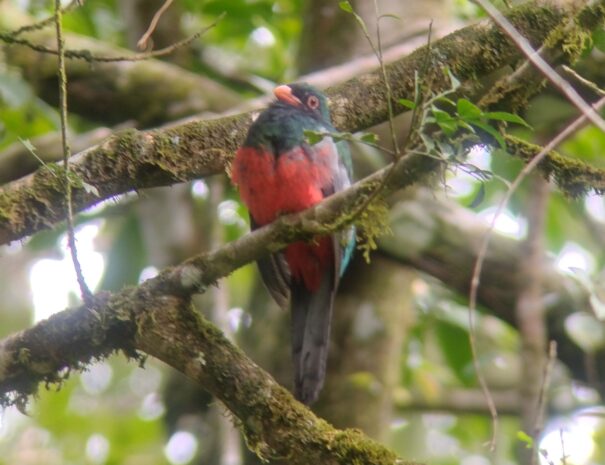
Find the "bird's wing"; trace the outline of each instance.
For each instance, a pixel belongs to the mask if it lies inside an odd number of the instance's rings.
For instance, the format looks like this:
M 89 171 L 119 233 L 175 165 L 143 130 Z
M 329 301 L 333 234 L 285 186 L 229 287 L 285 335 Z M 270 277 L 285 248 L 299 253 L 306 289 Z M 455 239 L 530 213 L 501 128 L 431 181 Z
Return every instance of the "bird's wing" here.
M 352 172 L 352 160 L 349 148 L 348 143 L 344 141 L 335 142 L 331 137 L 326 137 L 320 142 L 313 145 L 303 144 L 303 149 L 308 157 L 316 159 L 318 163 L 325 165 L 330 171 L 329 181 L 322 186 L 322 192 L 325 197 L 347 188 L 351 185 Z M 334 259 L 335 272 L 334 274 L 335 284 L 336 288 L 340 278 L 349 263 L 353 253 L 355 245 L 355 227 L 351 226 L 338 233 L 333 235 Z M 327 127 L 328 132 L 335 132 L 335 128 Z
M 266 287 L 277 304 L 282 308 L 287 308 L 290 297 L 290 284 L 291 280 L 290 271 L 285 259 L 282 253 L 275 253 L 256 261 L 263 281 Z M 255 230 L 258 226 L 250 215 L 251 230 Z

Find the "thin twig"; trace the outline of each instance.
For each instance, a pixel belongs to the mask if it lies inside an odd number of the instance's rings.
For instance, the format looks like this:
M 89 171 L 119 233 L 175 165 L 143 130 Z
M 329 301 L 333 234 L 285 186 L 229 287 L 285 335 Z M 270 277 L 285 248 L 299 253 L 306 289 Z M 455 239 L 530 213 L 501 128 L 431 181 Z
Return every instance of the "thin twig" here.
M 486 233 L 480 245 L 472 275 L 469 296 L 469 333 L 473 334 L 475 330 L 475 326 L 474 315 L 476 310 L 478 290 L 482 268 L 484 263 L 491 238 L 497 219 L 522 181 L 544 159 L 547 154 L 578 129 L 589 117 L 584 113 L 575 120 L 554 138 L 526 165 L 522 169 L 508 189 L 504 197 L 499 204 Z M 477 374 L 481 372 L 477 359 L 478 352 L 474 338 L 471 336 L 470 341 L 474 364 Z M 497 415 L 496 409 L 493 400 L 490 396 L 486 395 L 486 400 L 493 414 Z M 489 390 L 483 377 L 478 375 L 479 381 L 484 392 L 489 393 Z M 605 98 L 601 98 L 593 107 L 597 109 L 601 108 L 605 103 Z
M 544 80 L 539 73 L 536 73 L 534 68 L 529 60 L 525 60 L 521 65 L 516 68 L 513 72 L 504 76 L 497 81 L 485 95 L 481 98 L 477 104 L 481 108 L 487 108 L 493 104 L 505 101 L 507 95 L 511 92 L 518 94 L 521 86 L 531 92 L 531 85 L 537 85 Z M 543 46 L 536 51 L 541 55 L 546 53 L 547 48 Z
M 30 24 L 25 25 L 13 31 L 6 34 L 15 37 L 24 33 L 42 29 L 52 24 L 57 20 L 54 14 L 53 15 L 40 21 Z M 81 6 L 85 0 L 72 0 L 69 4 L 61 9 L 62 14 L 69 12 L 77 6 Z
M 565 439 L 564 432 L 563 428 L 560 428 L 559 431 L 560 440 L 561 444 L 561 454 L 560 461 L 561 465 L 568 465 L 567 458 L 569 457 L 567 454 L 565 450 Z
M 492 395 L 488 386 L 479 362 L 476 338 L 475 335 L 474 308 L 476 307 L 476 303 L 473 304 L 469 304 L 469 342 L 471 349 L 473 364 L 477 378 L 487 404 L 492 422 L 492 436 L 489 444 L 489 448 L 492 452 L 495 451 L 496 445 L 496 439 L 498 435 L 499 426 L 498 421 L 498 412 Z
M 72 198 L 72 192 L 70 174 L 69 159 L 71 151 L 67 135 L 67 92 L 66 88 L 67 82 L 65 67 L 65 61 L 64 48 L 65 44 L 62 27 L 62 17 L 61 4 L 60 0 L 55 0 L 55 16 L 58 59 L 61 131 L 63 154 L 65 192 L 65 200 L 67 212 L 66 218 L 68 246 L 82 297 L 85 306 L 90 308 L 93 296 L 85 281 L 78 258 L 73 221 Z
M 605 132 L 605 122 L 600 116 L 577 92 L 568 82 L 559 75 L 554 70 L 533 48 L 526 38 L 521 35 L 521 34 L 507 18 L 503 15 L 487 0 L 473 0 L 483 8 L 496 24 L 498 24 L 509 37 L 526 56 L 542 73 L 548 80 L 564 94 L 571 103 L 575 106 L 596 126 Z
M 545 415 L 547 403 L 547 395 L 551 380 L 553 370 L 557 356 L 557 344 L 554 340 L 550 341 L 547 362 L 544 367 L 542 383 L 538 400 L 537 413 L 532 434 L 533 439 L 534 439 L 532 447 L 532 464 L 537 457 L 539 437 L 544 425 Z
M 379 11 L 377 0 L 374 0 L 376 20 L 377 47 L 375 46 L 368 32 L 363 20 L 358 14 L 353 11 L 353 15 L 360 25 L 365 37 L 378 60 L 380 67 L 383 81 L 385 85 L 387 96 L 387 104 L 389 129 L 392 140 L 393 150 L 381 147 L 378 148 L 392 155 L 394 161 L 392 167 L 386 175 L 383 181 L 352 214 L 353 219 L 357 219 L 362 213 L 381 193 L 384 187 L 390 180 L 395 169 L 395 165 L 401 156 L 401 149 L 398 143 L 394 123 L 393 98 L 392 91 L 382 53 L 382 49 L 379 22 L 381 18 Z M 403 145 L 403 150 L 407 149 L 408 145 L 411 141 L 411 135 L 415 128 L 417 121 L 417 116 L 420 97 L 415 94 L 415 107 L 412 114 L 412 123 L 407 137 Z M 428 64 L 428 57 L 431 51 L 430 44 L 431 44 L 432 20 L 428 29 L 427 47 L 427 59 L 424 64 Z M 368 145 L 375 145 L 368 142 Z
M 81 59 L 90 62 L 114 62 L 127 61 L 131 62 L 140 61 L 163 56 L 170 54 L 179 48 L 186 46 L 217 25 L 217 23 L 226 15 L 223 12 L 213 23 L 189 37 L 158 50 L 142 53 L 129 54 L 129 55 L 108 56 L 96 55 L 88 50 L 64 50 L 64 57 L 72 59 Z M 42 53 L 58 55 L 59 51 L 40 44 L 35 44 L 28 40 L 17 38 L 5 33 L 0 33 L 0 40 L 8 44 L 13 44 L 22 45 Z
M 378 5 L 378 0 L 374 0 L 374 4 L 376 19 L 377 55 L 387 95 L 387 104 L 389 131 L 391 136 L 391 140 L 395 154 L 395 161 L 399 158 L 400 152 L 395 129 L 394 124 L 393 95 L 385 64 L 383 58 L 382 46 L 380 30 L 380 20 L 381 18 Z
M 605 90 L 601 88 L 595 83 L 585 78 L 578 73 L 567 65 L 562 65 L 562 69 L 573 77 L 585 86 L 593 91 L 597 94 L 601 96 L 605 96 Z
M 170 6 L 173 2 L 173 0 L 166 0 L 162 6 L 158 10 L 154 15 L 147 29 L 137 43 L 137 47 L 141 50 L 145 50 L 147 48 L 149 39 L 155 30 L 160 19 L 163 14 Z

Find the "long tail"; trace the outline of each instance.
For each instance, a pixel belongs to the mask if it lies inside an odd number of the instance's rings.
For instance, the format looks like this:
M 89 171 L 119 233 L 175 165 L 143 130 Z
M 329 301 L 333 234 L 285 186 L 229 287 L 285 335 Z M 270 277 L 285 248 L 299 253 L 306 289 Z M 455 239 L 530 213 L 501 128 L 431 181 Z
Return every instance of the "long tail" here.
M 309 292 L 302 283 L 292 282 L 291 288 L 292 354 L 294 370 L 294 381 L 295 395 L 297 399 L 308 405 L 313 403 L 317 398 L 324 383 L 326 368 L 332 312 L 335 290 L 335 281 L 334 270 L 324 272 L 319 289 L 315 292 Z

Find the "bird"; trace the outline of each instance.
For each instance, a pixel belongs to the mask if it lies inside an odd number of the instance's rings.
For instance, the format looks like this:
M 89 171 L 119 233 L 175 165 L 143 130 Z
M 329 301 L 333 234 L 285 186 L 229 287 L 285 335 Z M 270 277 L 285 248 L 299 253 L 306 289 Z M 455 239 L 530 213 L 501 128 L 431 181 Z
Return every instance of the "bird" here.
M 331 122 L 327 96 L 306 82 L 276 86 L 273 92 L 276 99 L 259 115 L 249 128 L 245 141 L 237 151 L 231 169 L 232 180 L 238 188 L 242 201 L 248 207 L 252 230 L 270 223 L 281 215 L 298 212 L 313 206 L 327 197 L 350 186 L 352 177 L 352 162 L 347 142 L 334 140 L 330 135 L 336 132 Z M 316 401 L 324 383 L 334 299 L 341 278 L 351 259 L 355 245 L 355 228 L 351 226 L 343 231 L 327 236 L 315 237 L 311 242 L 299 241 L 287 246 L 284 250 L 256 261 L 262 280 L 276 302 L 282 307 L 290 306 L 292 358 L 294 377 L 294 394 L 297 399 L 308 405 Z M 319 142 L 312 144 L 307 140 L 306 131 L 325 134 Z

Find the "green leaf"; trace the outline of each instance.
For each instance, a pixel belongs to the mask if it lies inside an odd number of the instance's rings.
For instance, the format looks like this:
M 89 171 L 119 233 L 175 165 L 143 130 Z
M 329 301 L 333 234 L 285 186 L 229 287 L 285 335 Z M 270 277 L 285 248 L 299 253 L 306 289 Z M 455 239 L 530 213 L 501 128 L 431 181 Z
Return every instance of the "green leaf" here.
M 457 123 L 454 121 L 450 121 L 446 122 L 436 122 L 447 136 L 452 136 L 456 131 L 458 127 Z
M 398 100 L 398 103 L 405 107 L 410 109 L 413 110 L 416 108 L 416 104 L 414 101 L 407 99 L 402 98 Z
M 317 144 L 319 142 L 324 138 L 324 134 L 318 131 L 309 130 L 305 130 L 304 133 L 308 143 L 311 145 Z
M 457 107 L 457 112 L 460 118 L 466 121 L 473 121 L 481 118 L 483 114 L 480 108 L 468 100 L 462 98 L 458 99 L 456 107 Z
M 364 133 L 360 138 L 361 141 L 373 144 L 377 143 L 379 139 L 378 135 L 374 133 Z
M 474 381 L 474 377 L 468 368 L 472 365 L 472 353 L 469 345 L 460 342 L 468 340 L 468 331 L 451 321 L 437 320 L 434 327 L 436 337 L 443 356 L 447 362 L 448 368 L 452 370 L 459 380 L 466 386 L 471 386 Z
M 448 113 L 442 110 L 435 108 L 432 109 L 432 114 L 436 122 L 446 135 L 450 136 L 453 135 L 458 128 L 458 124 L 456 120 Z
M 526 448 L 532 448 L 534 443 L 534 439 L 526 433 L 525 432 L 521 430 L 517 432 L 517 439 L 526 444 Z
M 484 113 L 484 116 L 489 119 L 494 120 L 505 121 L 522 125 L 532 130 L 532 128 L 523 118 L 517 115 L 507 112 L 495 111 L 497 112 L 488 112 Z
M 353 9 L 352 6 L 349 1 L 341 1 L 340 3 L 339 1 L 339 6 L 341 9 L 342 10 L 349 13 L 353 13 Z
M 463 128 L 467 130 L 472 133 L 475 133 L 475 129 L 468 123 L 465 121 L 461 119 L 459 119 L 458 122 L 459 125 Z M 472 121 L 470 122 L 474 123 L 477 121 Z
M 452 74 L 449 68 L 446 69 L 446 74 L 449 76 L 451 84 L 451 89 L 454 90 L 458 89 L 459 88 L 461 84 L 459 80 Z
M 440 102 L 444 102 L 454 107 L 456 107 L 456 103 L 451 99 L 447 97 L 443 96 L 439 96 L 434 100 Z
M 600 51 L 605 53 L 605 29 L 599 29 L 594 32 L 592 37 L 594 45 Z
M 500 147 L 504 150 L 506 150 L 506 144 L 504 139 L 502 135 L 494 128 L 488 124 L 477 121 L 474 121 L 473 124 L 489 134 L 497 141 Z
M 448 113 L 433 106 L 432 110 L 432 114 L 437 122 L 441 122 L 454 121 L 455 123 L 455 119 Z

